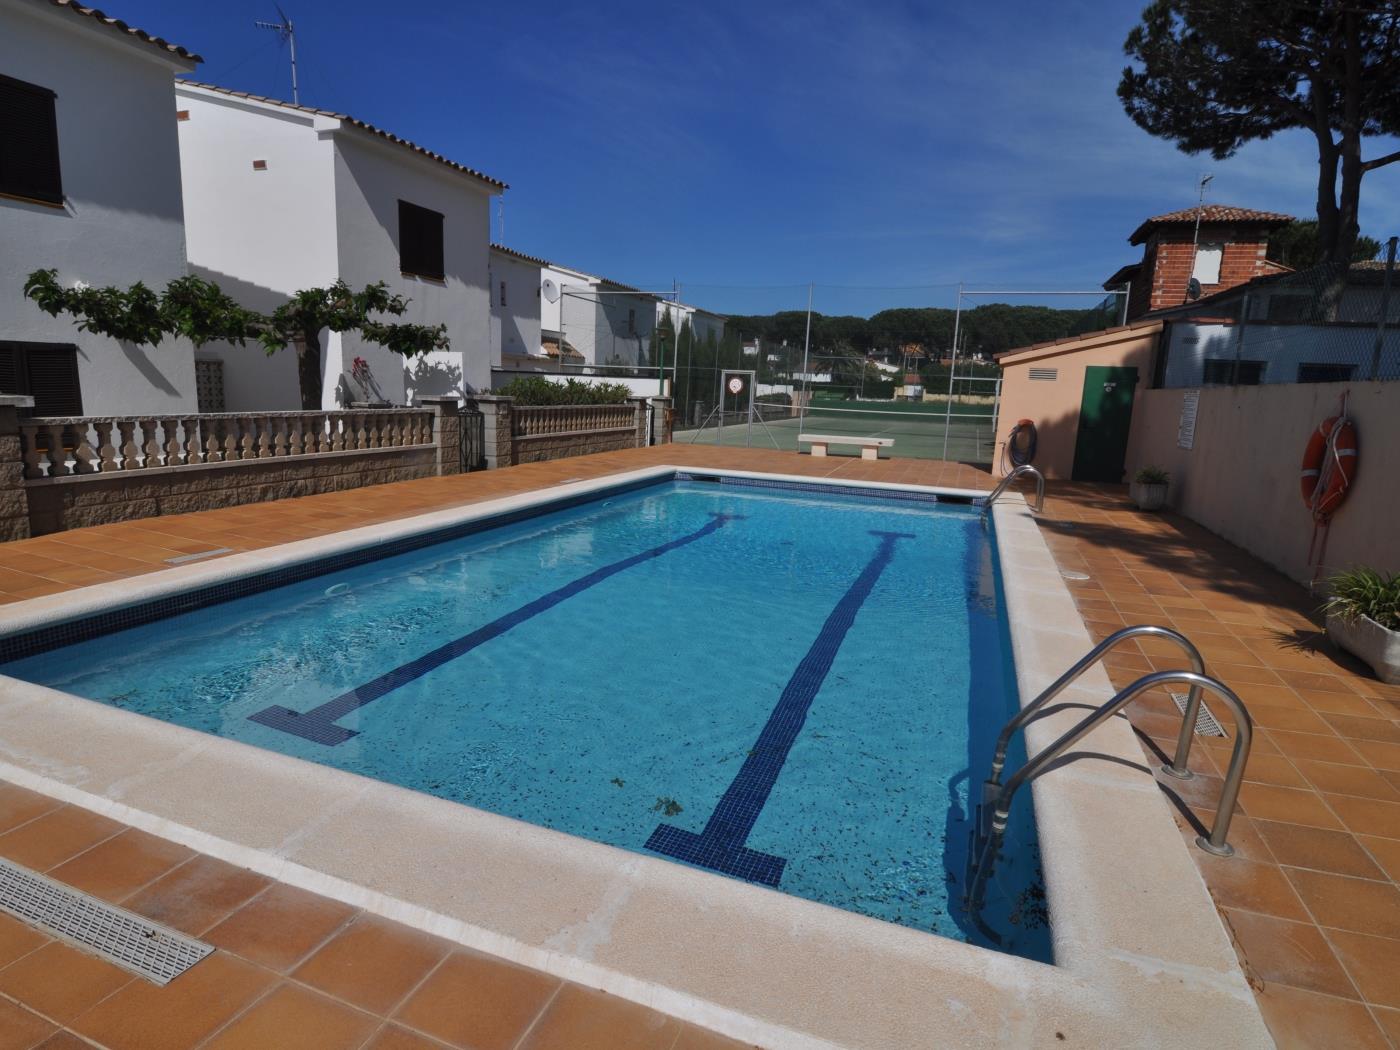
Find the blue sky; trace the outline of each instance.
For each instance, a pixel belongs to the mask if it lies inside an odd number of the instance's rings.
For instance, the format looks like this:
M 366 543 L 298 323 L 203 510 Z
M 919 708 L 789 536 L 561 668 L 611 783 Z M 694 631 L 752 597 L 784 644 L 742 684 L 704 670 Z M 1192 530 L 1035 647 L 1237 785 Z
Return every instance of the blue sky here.
M 951 305 L 959 280 L 981 288 L 1093 288 L 1139 253 L 1125 239 L 1143 217 L 1193 204 L 1198 174 L 1215 173 L 1209 200 L 1313 216 L 1316 152 L 1309 136 L 1298 132 L 1251 145 L 1226 163 L 1187 155 L 1135 128 L 1115 98 L 1124 39 L 1144 0 L 940 5 L 869 0 L 781 2 L 481 4 L 292 0 L 285 5 L 297 25 L 302 103 L 351 113 L 506 181 L 505 240 L 521 250 L 652 289 L 680 281 L 684 299 L 730 313 L 801 307 L 812 281 L 819 311 L 868 313 L 887 306 Z M 276 17 L 273 0 L 109 0 L 106 11 L 203 54 L 200 80 L 289 99 L 286 50 L 252 21 Z M 1368 174 L 1363 190 L 1362 230 L 1379 238 L 1400 232 L 1399 164 Z

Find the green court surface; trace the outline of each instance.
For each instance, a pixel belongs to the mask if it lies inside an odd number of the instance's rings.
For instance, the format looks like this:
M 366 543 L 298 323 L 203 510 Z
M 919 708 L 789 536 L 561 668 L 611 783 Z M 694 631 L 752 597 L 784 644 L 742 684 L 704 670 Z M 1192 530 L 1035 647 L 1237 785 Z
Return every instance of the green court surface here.
M 787 407 L 763 406 L 761 416 L 748 423 L 743 412 L 726 412 L 723 426 L 713 417 L 704 428 L 675 431 L 675 442 L 806 451 L 806 444 L 799 449 L 798 434 L 893 438 L 893 447 L 880 450 L 881 457 L 935 459 L 987 464 L 993 459 L 994 419 L 990 412 L 967 413 L 968 406 L 955 406 L 959 411 L 946 425 L 947 438 L 945 447 L 945 416 L 941 402 L 936 412 L 923 403 L 882 403 L 879 409 L 837 408 L 820 404 L 810 407 L 803 418 L 791 415 Z M 831 454 L 861 455 L 855 446 L 832 446 Z

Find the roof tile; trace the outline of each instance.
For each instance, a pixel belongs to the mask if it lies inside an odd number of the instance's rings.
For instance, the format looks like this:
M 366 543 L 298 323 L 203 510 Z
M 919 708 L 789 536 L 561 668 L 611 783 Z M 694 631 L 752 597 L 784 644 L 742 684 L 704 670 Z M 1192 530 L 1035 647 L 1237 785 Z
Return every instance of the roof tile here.
M 229 96 L 272 105 L 339 120 L 344 123 L 399 145 L 459 172 L 504 190 L 508 188 L 507 184 L 483 173 L 357 118 L 331 110 L 310 107 L 188 79 L 182 78 L 178 83 L 211 91 Z
M 1195 224 L 1199 210 L 1201 223 L 1261 224 L 1275 226 L 1285 225 L 1295 221 L 1295 217 L 1285 214 L 1211 203 L 1200 208 L 1192 207 L 1152 217 L 1144 221 L 1129 238 L 1129 244 L 1141 244 L 1154 228 L 1164 225 Z
M 195 62 L 203 62 L 202 57 L 182 47 L 106 14 L 101 10 L 76 3 L 71 0 L 39 0 L 50 6 L 64 9 L 78 16 L 91 18 L 120 32 L 150 44 L 161 50 Z

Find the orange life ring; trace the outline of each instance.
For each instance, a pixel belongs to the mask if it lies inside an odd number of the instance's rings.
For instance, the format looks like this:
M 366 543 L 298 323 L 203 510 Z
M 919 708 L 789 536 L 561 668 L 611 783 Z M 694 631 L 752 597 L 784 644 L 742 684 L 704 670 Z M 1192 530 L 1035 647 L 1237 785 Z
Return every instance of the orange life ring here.
M 1303 457 L 1301 479 L 1302 498 L 1317 522 L 1326 521 L 1344 501 L 1357 473 L 1359 456 L 1356 427 L 1347 416 L 1334 416 L 1327 419 L 1312 433 Z

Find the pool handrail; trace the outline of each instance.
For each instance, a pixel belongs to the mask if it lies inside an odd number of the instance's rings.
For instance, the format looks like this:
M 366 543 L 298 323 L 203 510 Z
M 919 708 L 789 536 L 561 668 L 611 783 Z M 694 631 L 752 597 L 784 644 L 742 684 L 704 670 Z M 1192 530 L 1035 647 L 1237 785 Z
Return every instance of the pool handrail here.
M 995 801 L 987 834 L 983 837 L 980 830 L 982 807 L 978 811 L 978 829 L 974 830 L 974 860 L 964 905 L 974 914 L 980 913 L 986 886 L 1008 825 L 1011 803 L 1017 790 L 1045 770 L 1047 766 L 1083 737 L 1118 712 L 1140 694 L 1158 686 L 1179 682 L 1212 692 L 1230 708 L 1236 727 L 1235 741 L 1209 836 L 1197 836 L 1195 841 L 1200 848 L 1214 855 L 1228 857 L 1235 852 L 1226 839 L 1252 743 L 1252 720 L 1244 704 L 1232 690 L 1214 678 L 1191 671 L 1157 671 L 1146 674 L 1115 694 L 1111 699 L 1030 759 L 1001 787 Z
M 1165 639 L 1176 643 L 1184 650 L 1191 663 L 1191 670 L 1198 675 L 1205 675 L 1204 661 L 1199 651 L 1189 639 L 1173 629 L 1157 625 L 1140 624 L 1123 628 L 1105 638 L 1006 723 L 999 734 L 987 786 L 998 787 L 1010 741 L 1016 730 L 1032 719 L 1041 709 L 1119 644 L 1137 637 L 1148 636 Z M 1171 762 L 1162 766 L 1162 771 L 1182 780 L 1193 779 L 1188 764 L 1194 728 L 1199 712 L 1201 695 L 1200 687 L 1193 685 L 1189 691 L 1187 705 L 1175 755 Z M 984 786 L 984 800 L 989 796 Z
M 1017 478 L 1031 474 L 1036 480 L 1036 496 L 1035 503 L 1029 507 L 1035 514 L 1043 513 L 1045 492 L 1045 479 L 1042 473 L 1031 464 L 1024 464 L 1016 467 L 1001 479 L 988 496 L 983 500 L 981 513 L 984 520 L 989 513 L 992 505 L 1009 487 Z

